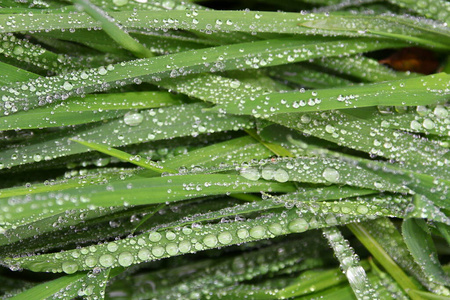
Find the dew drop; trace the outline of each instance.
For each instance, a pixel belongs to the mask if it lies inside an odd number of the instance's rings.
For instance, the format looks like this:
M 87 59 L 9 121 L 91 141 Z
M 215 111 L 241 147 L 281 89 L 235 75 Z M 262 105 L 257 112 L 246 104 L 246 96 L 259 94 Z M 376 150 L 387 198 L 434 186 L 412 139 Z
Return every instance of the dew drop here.
M 113 252 L 117 251 L 118 247 L 119 246 L 115 243 L 113 242 L 109 242 L 111 243 L 108 243 L 107 248 L 108 251 L 113 253 Z
M 160 246 L 156 246 L 152 248 L 152 254 L 156 257 L 160 257 L 164 255 L 165 251 L 166 250 L 162 247 Z
M 249 233 L 247 229 L 242 229 L 244 228 L 240 229 L 237 232 L 237 236 L 241 239 L 245 239 L 249 237 Z
M 210 235 L 205 236 L 203 240 L 203 242 L 206 246 L 211 248 L 216 246 L 218 241 L 216 236 L 212 234 L 208 234 Z
M 73 85 L 69 82 L 67 81 L 62 85 L 64 86 L 62 86 L 64 90 L 69 91 L 71 91 L 73 89 Z
M 180 242 L 178 247 L 180 252 L 182 253 L 186 253 L 190 251 L 191 249 L 191 242 L 187 241 L 182 241 Z
M 178 254 L 179 250 L 178 246 L 176 246 L 178 245 L 174 243 L 170 243 L 166 245 L 166 251 L 169 255 L 173 256 Z
M 72 274 L 78 271 L 78 266 L 75 262 L 71 261 L 66 261 L 62 263 L 62 268 L 63 272 L 64 272 L 68 274 Z
M 218 239 L 221 244 L 227 244 L 231 243 L 232 239 L 232 235 L 228 232 L 223 232 L 218 235 Z
M 149 250 L 145 248 L 143 248 L 139 250 L 138 254 L 137 254 L 139 259 L 143 261 L 144 261 L 148 260 L 151 254 Z
M 250 236 L 254 238 L 261 238 L 265 235 L 266 229 L 262 226 L 256 226 L 250 229 Z
M 134 259 L 133 255 L 129 252 L 122 252 L 118 257 L 118 261 L 119 265 L 123 266 L 124 267 L 130 266 L 133 263 Z
M 297 218 L 289 223 L 288 227 L 291 232 L 299 233 L 308 230 L 309 226 L 308 222 L 305 219 L 301 218 Z
M 100 256 L 99 261 L 100 265 L 102 265 L 104 267 L 109 267 L 113 265 L 115 259 L 112 255 L 108 254 L 103 254 L 105 255 Z
M 356 210 L 358 210 L 356 211 L 360 214 L 367 214 L 369 210 L 367 207 L 368 206 L 363 205 L 359 205 Z
M 240 175 L 249 180 L 255 181 L 259 179 L 261 175 L 260 174 L 258 170 L 259 169 L 254 168 L 250 167 L 252 168 L 244 168 L 240 170 Z
M 92 256 L 87 256 L 89 257 L 86 257 L 85 261 L 84 261 L 86 265 L 87 266 L 91 268 L 95 266 L 97 264 L 97 260 L 96 257 Z
M 327 167 L 324 171 L 322 175 L 323 175 L 324 179 L 330 182 L 335 183 L 339 181 L 339 172 L 335 169 Z
M 142 114 L 138 112 L 127 112 L 124 116 L 124 123 L 130 126 L 136 126 L 140 125 L 143 121 L 144 118 Z
M 283 169 L 277 169 L 274 173 L 273 175 L 273 179 L 279 182 L 287 182 L 289 179 L 289 174 Z
M 270 224 L 268 228 L 271 233 L 275 235 L 279 235 L 281 234 L 283 230 L 281 225 L 277 223 L 274 223 Z
M 151 232 L 149 235 L 149 240 L 152 242 L 158 242 L 160 241 L 162 237 L 160 233 L 156 232 Z

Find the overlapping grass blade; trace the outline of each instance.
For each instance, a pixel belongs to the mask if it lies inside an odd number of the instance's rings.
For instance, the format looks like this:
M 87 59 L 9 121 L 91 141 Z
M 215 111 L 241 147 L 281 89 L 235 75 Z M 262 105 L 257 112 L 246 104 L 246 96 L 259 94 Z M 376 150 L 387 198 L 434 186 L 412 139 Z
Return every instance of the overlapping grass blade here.
M 277 65 L 306 60 L 317 57 L 328 56 L 333 56 L 358 53 L 391 47 L 400 47 L 402 43 L 387 40 L 374 42 L 369 39 L 345 39 L 308 37 L 300 40 L 291 38 L 287 39 L 269 40 L 225 46 L 214 47 L 203 50 L 195 50 L 163 56 L 132 61 L 100 68 L 73 72 L 68 74 L 47 78 L 40 78 L 17 85 L 5 86 L 0 90 L 0 95 L 4 101 L 1 105 L 3 113 L 10 113 L 43 105 L 59 99 L 65 99 L 72 95 L 103 90 L 115 85 L 118 80 L 128 84 L 134 78 L 156 81 L 163 78 L 174 77 L 207 71 L 212 72 L 239 69 L 243 67 L 256 69 L 261 67 Z M 314 52 L 318 47 L 325 49 L 320 52 Z M 170 64 L 166 63 L 170 60 Z
M 251 114 L 258 117 L 267 117 L 273 115 L 285 113 L 297 113 L 341 109 L 385 105 L 414 106 L 435 104 L 443 101 L 448 98 L 448 91 L 450 84 L 450 76 L 445 73 L 440 74 L 375 84 L 355 86 L 350 87 L 296 92 L 273 93 L 250 99 L 244 99 L 230 102 L 215 108 L 218 111 L 235 114 Z
M 443 270 L 439 262 L 434 244 L 431 237 L 429 230 L 425 222 L 421 219 L 405 219 L 402 224 L 402 232 L 404 240 L 411 254 L 427 275 L 428 277 L 433 279 L 437 283 L 443 285 L 450 285 L 450 280 Z

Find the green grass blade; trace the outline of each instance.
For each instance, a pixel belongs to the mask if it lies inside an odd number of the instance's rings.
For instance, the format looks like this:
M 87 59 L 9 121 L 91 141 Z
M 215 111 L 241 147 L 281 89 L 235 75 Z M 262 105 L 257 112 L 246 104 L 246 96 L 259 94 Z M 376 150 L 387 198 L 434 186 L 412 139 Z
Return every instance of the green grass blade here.
M 214 110 L 234 114 L 251 114 L 257 117 L 262 117 L 266 118 L 272 115 L 286 113 L 294 113 L 318 111 L 352 108 L 385 105 L 412 106 L 435 104 L 448 98 L 448 92 L 444 92 L 450 87 L 450 76 L 445 73 L 439 74 L 388 82 L 342 88 L 318 90 L 300 92 L 274 93 L 258 97 L 255 99 L 244 99 L 237 101 L 233 101 L 221 106 L 215 107 Z
M 83 124 L 121 117 L 125 114 L 126 110 L 131 110 L 169 106 L 177 104 L 181 104 L 178 97 L 166 92 L 129 92 L 125 93 L 94 94 L 81 98 L 75 98 L 70 101 L 39 108 L 25 112 L 21 112 L 7 116 L 0 117 L 0 130 L 10 130 L 25 129 L 44 128 Z M 140 115 L 136 112 L 130 111 L 125 118 L 129 118 Z
M 3 113 L 10 113 L 28 108 L 29 109 L 47 104 L 48 102 L 82 93 L 103 90 L 118 81 L 129 82 L 135 78 L 145 79 L 154 81 L 159 79 L 202 72 L 213 72 L 240 69 L 244 67 L 256 69 L 261 67 L 284 64 L 299 61 L 304 61 L 315 57 L 345 55 L 380 49 L 401 46 L 401 43 L 389 41 L 375 41 L 368 39 L 357 39 L 359 40 L 309 37 L 299 40 L 290 38 L 286 39 L 260 41 L 252 43 L 237 44 L 183 52 L 170 55 L 138 60 L 92 69 L 72 72 L 69 80 L 66 75 L 30 80 L 19 85 L 4 86 L 0 91 L 0 95 L 7 103 L 2 102 L 0 106 Z M 315 52 L 316 47 L 324 47 L 324 52 Z M 297 53 L 299 48 L 303 49 L 303 53 Z
M 120 25 L 116 24 L 116 20 L 115 20 L 104 11 L 98 7 L 94 5 L 87 0 L 71 0 L 76 4 L 80 6 L 84 11 L 101 24 L 102 29 L 113 39 L 120 45 L 124 48 L 128 50 L 138 57 L 143 58 L 153 57 L 154 56 L 152 52 L 146 48 L 127 33 Z
M 434 281 L 442 285 L 450 285 L 450 280 L 449 278 L 442 269 L 438 259 L 436 250 L 427 226 L 425 222 L 421 219 L 405 219 L 402 224 L 402 232 L 404 240 L 416 262 L 420 265 L 426 274 Z
M 141 157 L 134 155 L 106 146 L 100 144 L 92 143 L 76 139 L 70 139 L 76 142 L 87 147 L 117 158 L 131 163 L 136 165 L 153 171 L 160 174 L 165 173 L 177 173 L 177 171 L 173 169 L 165 167 L 151 161 L 141 161 Z
M 379 296 L 369 280 L 364 269 L 361 265 L 358 258 L 349 244 L 340 231 L 335 227 L 324 228 L 323 231 L 325 236 L 333 249 L 336 256 L 340 263 L 342 271 L 346 276 L 353 291 L 358 299 L 365 299 L 369 297 L 372 299 L 379 299 Z
M 413 300 L 417 300 L 422 299 L 410 293 L 413 290 L 418 289 L 418 287 L 403 271 L 392 259 L 381 246 L 367 230 L 364 225 L 358 224 L 350 224 L 348 226 L 353 233 L 358 239 L 370 252 L 377 260 L 405 291 Z

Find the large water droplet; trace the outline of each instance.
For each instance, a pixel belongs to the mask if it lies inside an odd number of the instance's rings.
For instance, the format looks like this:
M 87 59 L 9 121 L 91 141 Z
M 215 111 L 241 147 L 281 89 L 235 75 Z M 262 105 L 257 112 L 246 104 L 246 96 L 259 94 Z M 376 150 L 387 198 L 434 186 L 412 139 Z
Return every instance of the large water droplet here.
M 335 183 L 339 181 L 339 172 L 335 169 L 327 167 L 324 171 L 322 175 L 323 175 L 324 179 L 330 182 Z
M 308 222 L 305 219 L 301 218 L 297 218 L 289 223 L 288 227 L 291 232 L 299 233 L 308 230 L 309 226 Z
M 78 265 L 73 261 L 66 261 L 62 263 L 62 268 L 63 272 L 67 273 L 68 274 L 72 274 L 78 271 Z
M 245 168 L 241 169 L 240 174 L 240 175 L 249 180 L 251 180 L 255 181 L 259 179 L 261 175 L 260 174 L 258 170 L 259 169 L 254 168 L 250 167 L 252 168 Z
M 127 112 L 124 116 L 124 123 L 130 126 L 137 126 L 142 123 L 142 122 L 144 118 L 142 114 L 138 112 Z
M 104 267 L 109 267 L 113 265 L 115 260 L 114 256 L 113 256 L 109 254 L 105 254 L 101 256 L 100 255 L 99 261 L 100 265 L 102 265 Z
M 130 266 L 133 263 L 134 259 L 133 255 L 129 252 L 122 252 L 118 257 L 118 261 L 119 265 L 123 266 L 124 267 Z

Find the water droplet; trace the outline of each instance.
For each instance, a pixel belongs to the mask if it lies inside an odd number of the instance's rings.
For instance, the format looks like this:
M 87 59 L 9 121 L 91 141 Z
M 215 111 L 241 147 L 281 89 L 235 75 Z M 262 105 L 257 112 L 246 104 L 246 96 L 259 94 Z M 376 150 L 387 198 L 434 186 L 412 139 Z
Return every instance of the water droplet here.
M 113 265 L 115 260 L 115 259 L 112 255 L 108 254 L 103 254 L 105 255 L 100 256 L 99 261 L 100 265 L 102 265 L 104 267 L 109 267 Z
M 63 85 L 63 89 L 67 91 L 71 91 L 73 88 L 73 86 L 70 82 L 66 81 Z
M 367 214 L 369 210 L 367 206 L 363 205 L 359 205 L 356 210 L 358 210 L 356 211 L 360 214 Z
M 249 237 L 249 233 L 247 229 L 239 229 L 237 232 L 237 236 L 241 239 L 245 239 Z
M 160 233 L 156 232 L 151 232 L 149 235 L 149 240 L 152 242 L 158 242 L 160 241 L 162 237 Z
M 443 106 L 441 105 L 437 105 L 433 112 L 436 117 L 439 118 L 443 119 L 448 117 L 449 114 L 447 109 Z
M 182 241 L 180 242 L 178 247 L 181 253 L 186 253 L 190 251 L 191 247 L 191 242 L 187 241 Z
M 128 0 L 113 0 L 114 5 L 119 6 L 117 7 L 123 6 L 127 4 L 128 4 Z
M 173 256 L 177 254 L 178 254 L 179 250 L 178 246 L 176 246 L 178 245 L 174 243 L 170 243 L 166 245 L 166 251 L 169 255 Z
M 269 231 L 275 235 L 280 235 L 283 231 L 282 226 L 280 224 L 276 223 L 272 223 L 271 225 L 270 223 L 268 230 L 269 228 Z
M 289 175 L 285 170 L 280 168 L 275 171 L 273 175 L 273 179 L 279 182 L 287 182 L 289 179 Z
M 218 241 L 216 236 L 212 234 L 208 234 L 210 235 L 205 236 L 203 240 L 203 242 L 206 246 L 211 248 L 216 246 Z
M 324 171 L 322 175 L 323 175 L 324 179 L 330 182 L 335 183 L 339 181 L 339 172 L 335 169 L 327 167 Z
M 228 232 L 223 232 L 218 235 L 218 239 L 221 244 L 227 244 L 231 243 L 232 239 L 232 235 Z
M 151 254 L 149 250 L 145 248 L 143 248 L 139 250 L 138 254 L 138 258 L 143 261 L 144 261 L 148 260 Z
M 173 241 L 176 237 L 176 234 L 174 232 L 170 231 L 169 230 L 166 234 L 166 238 L 171 241 L 172 239 Z
M 62 268 L 63 272 L 64 272 L 68 274 L 72 274 L 78 271 L 78 266 L 75 262 L 71 261 L 66 261 L 62 263 Z
M 265 227 L 261 226 L 256 226 L 250 229 L 250 236 L 254 238 L 262 238 L 265 234 L 266 230 Z
M 117 251 L 118 247 L 118 245 L 116 243 L 112 242 L 110 242 L 109 244 L 108 242 L 107 249 L 109 252 L 113 252 Z
M 297 218 L 289 223 L 288 227 L 291 232 L 299 233 L 308 230 L 309 226 L 308 222 L 305 219 L 301 218 Z
M 427 118 L 423 121 L 423 127 L 426 129 L 430 130 L 435 128 L 435 123 L 431 120 Z
M 93 256 L 89 256 L 87 257 L 86 257 L 85 261 L 84 261 L 86 265 L 87 266 L 91 268 L 95 266 L 97 263 L 97 258 Z
M 152 254 L 156 257 L 160 257 L 164 255 L 165 251 L 166 250 L 162 247 L 160 246 L 156 246 L 152 248 Z
M 264 167 L 261 173 L 263 179 L 268 180 L 272 180 L 274 175 L 275 169 L 273 166 L 267 166 L 265 167 Z
M 124 123 L 130 126 L 137 126 L 143 122 L 144 117 L 141 113 L 137 112 L 127 112 L 124 116 Z
M 118 261 L 119 265 L 123 266 L 124 267 L 130 266 L 133 263 L 134 259 L 133 255 L 129 252 L 122 252 L 118 257 Z
M 230 82 L 230 87 L 235 89 L 239 88 L 241 83 L 239 82 L 241 81 L 235 80 Z
M 240 170 L 240 175 L 249 180 L 255 181 L 259 179 L 261 175 L 260 174 L 258 170 L 258 169 L 250 167 L 251 168 L 244 168 Z

